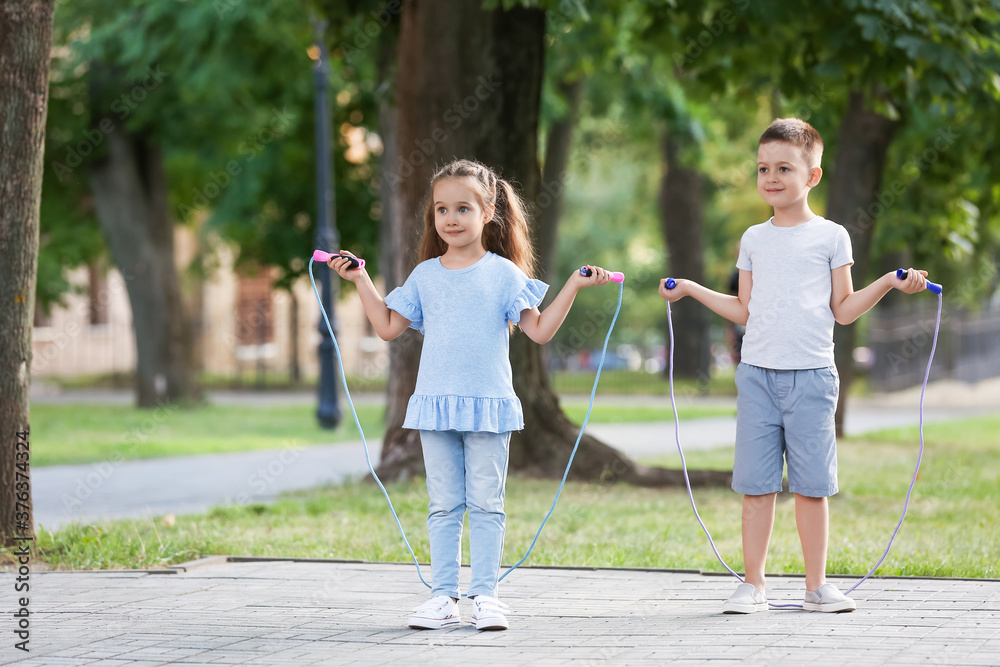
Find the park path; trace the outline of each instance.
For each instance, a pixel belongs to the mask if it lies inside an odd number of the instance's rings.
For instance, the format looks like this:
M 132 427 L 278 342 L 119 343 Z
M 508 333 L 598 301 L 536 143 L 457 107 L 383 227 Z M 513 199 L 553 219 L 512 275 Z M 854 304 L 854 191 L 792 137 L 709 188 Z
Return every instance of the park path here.
M 34 523 L 52 531 L 72 521 L 93 522 L 101 520 L 202 512 L 216 505 L 270 502 L 283 492 L 312 488 L 366 475 L 368 470 L 361 441 L 329 445 L 292 447 L 248 452 L 60 466 L 35 467 L 32 471 Z M 674 422 L 588 425 L 588 432 L 636 459 L 673 457 L 679 465 L 674 438 Z M 919 395 L 912 392 L 852 400 L 846 425 L 847 435 L 858 435 L 879 429 L 916 424 Z M 940 421 L 1000 410 L 1000 382 L 963 395 L 964 387 L 938 385 L 927 402 L 926 421 Z M 681 420 L 681 441 L 686 451 L 731 446 L 735 435 L 735 417 Z M 218 404 L 269 405 L 314 401 L 314 394 L 250 393 L 216 392 L 209 399 Z M 94 402 L 128 404 L 133 400 L 129 391 L 89 391 L 33 395 L 34 402 L 65 403 Z M 667 406 L 669 398 L 605 396 L 600 401 Z M 733 406 L 734 399 L 681 397 L 678 406 Z M 377 465 L 381 441 L 369 441 L 373 463 Z M 563 398 L 563 404 L 587 405 L 584 397 Z M 381 396 L 363 395 L 356 398 L 355 403 L 380 401 Z
M 412 564 L 209 558 L 164 571 L 40 572 L 31 574 L 29 654 L 14 649 L 14 634 L 8 631 L 0 648 L 0 664 L 22 667 L 65 665 L 119 665 L 123 667 L 182 664 L 188 667 L 227 664 L 282 666 L 322 665 L 393 666 L 452 664 L 563 665 L 808 665 L 812 667 L 941 665 L 996 666 L 1000 655 L 1000 581 L 897 578 L 871 578 L 853 594 L 859 610 L 845 614 L 825 614 L 786 609 L 747 615 L 721 615 L 721 605 L 735 587 L 734 578 L 695 572 L 639 569 L 519 568 L 501 585 L 503 598 L 510 606 L 508 631 L 481 633 L 468 623 L 472 604 L 460 601 L 461 625 L 444 631 L 417 631 L 404 626 L 410 609 L 427 599 L 427 591 L 416 577 Z M 767 595 L 775 602 L 801 602 L 804 586 L 800 576 L 770 576 Z M 0 586 L 8 591 L 15 574 L 1 573 Z M 842 590 L 853 580 L 835 577 Z M 463 581 L 468 582 L 468 568 L 462 568 Z

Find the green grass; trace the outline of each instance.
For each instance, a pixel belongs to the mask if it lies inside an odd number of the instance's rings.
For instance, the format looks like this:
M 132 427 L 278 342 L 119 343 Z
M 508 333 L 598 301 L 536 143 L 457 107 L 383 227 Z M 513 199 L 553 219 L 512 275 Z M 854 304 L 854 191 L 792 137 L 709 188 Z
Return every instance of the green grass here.
M 372 483 L 356 482 L 345 486 L 292 495 L 274 504 L 218 508 L 204 515 L 176 517 L 176 521 L 125 521 L 93 526 L 71 526 L 55 534 L 39 534 L 40 556 L 53 568 L 157 567 L 211 554 L 358 559 L 405 562 L 409 559 L 380 491 Z M 927 449 L 907 519 L 880 574 L 1000 578 L 996 556 L 1000 548 L 1000 441 L 1000 416 L 927 426 Z M 570 483 L 527 564 L 688 568 L 721 571 L 692 513 L 685 491 Z M 906 429 L 843 442 L 840 448 L 841 493 L 832 499 L 829 572 L 863 574 L 877 561 L 899 517 L 917 453 L 916 429 Z M 514 562 L 523 554 L 554 497 L 556 481 L 510 478 L 507 488 L 508 531 L 504 562 Z M 726 560 L 738 570 L 741 566 L 740 529 L 740 496 L 726 489 L 695 491 L 699 509 Z M 425 522 L 427 500 L 422 479 L 388 485 L 407 535 L 422 563 L 430 559 Z M 794 502 L 779 499 L 768 572 L 802 573 L 801 555 L 794 526 Z M 689 453 L 689 466 L 723 468 L 731 466 L 731 449 Z
M 600 394 L 669 396 L 669 382 L 663 374 L 641 371 L 603 370 L 598 390 Z M 699 381 L 675 378 L 675 392 L 677 396 L 735 396 L 734 371 L 713 369 L 711 379 Z M 46 378 L 45 382 L 67 389 L 112 388 L 119 389 L 131 389 L 135 383 L 130 373 L 85 375 L 68 378 Z M 588 395 L 592 388 L 596 373 L 592 371 L 555 371 L 550 373 L 550 380 L 555 392 L 566 395 Z M 259 385 L 254 369 L 249 369 L 242 377 L 230 375 L 201 374 L 201 382 L 204 389 L 229 390 L 254 389 Z M 269 372 L 263 377 L 263 388 L 270 390 L 316 390 L 316 377 L 306 377 L 294 384 L 287 373 Z M 385 392 L 387 381 L 385 377 L 347 376 L 351 392 Z M 850 393 L 853 397 L 871 393 L 864 375 L 858 375 L 852 383 Z
M 638 371 L 614 370 L 603 370 L 601 375 L 597 394 L 632 395 L 651 395 L 666 396 L 670 393 L 668 380 L 663 374 Z M 732 370 L 725 372 L 714 372 L 710 379 L 702 381 L 675 378 L 675 396 L 736 396 Z M 550 377 L 553 388 L 559 394 L 589 394 L 592 390 L 596 372 L 592 371 L 561 371 L 552 373 Z
M 669 384 L 664 374 L 622 370 L 602 370 L 599 392 L 628 395 L 642 394 L 669 395 Z M 680 395 L 711 395 L 726 396 L 735 395 L 732 370 L 721 372 L 716 370 L 708 381 L 676 379 L 676 392 Z M 69 378 L 45 378 L 47 382 L 69 389 L 107 388 L 131 389 L 135 379 L 128 373 L 73 376 Z M 596 375 L 596 371 L 553 371 L 549 376 L 557 393 L 574 394 L 589 394 Z M 200 379 L 203 388 L 226 390 L 258 387 L 258 378 L 254 368 L 248 368 L 242 376 L 203 373 Z M 270 390 L 292 390 L 315 389 L 317 378 L 307 376 L 294 384 L 287 372 L 267 372 L 263 377 L 263 387 Z M 347 378 L 352 392 L 384 392 L 386 387 L 387 378 L 352 375 Z
M 277 448 L 288 445 L 326 444 L 360 439 L 348 406 L 341 404 L 345 413 L 340 427 L 334 431 L 319 428 L 312 405 L 270 407 L 208 406 L 188 409 L 175 407 L 141 410 L 128 406 L 79 404 L 73 405 L 37 404 L 32 406 L 32 466 L 96 462 L 104 460 L 140 459 Z M 358 405 L 358 412 L 367 437 L 375 439 L 382 437 L 384 409 L 380 406 Z
M 668 401 L 664 401 L 661 406 L 602 404 L 596 401 L 588 423 L 632 423 L 669 421 L 673 420 L 673 412 Z M 735 416 L 736 412 L 735 407 L 715 406 L 686 406 L 677 409 L 682 420 L 724 416 Z M 563 410 L 574 423 L 581 424 L 586 414 L 587 405 L 577 403 L 568 405 L 564 402 L 562 406 Z
M 264 388 L 270 390 L 315 390 L 317 385 L 317 376 L 305 376 L 294 382 L 288 372 L 270 370 L 259 378 L 255 367 L 248 366 L 242 375 L 230 374 L 225 375 L 203 372 L 199 378 L 202 389 L 232 390 Z M 43 382 L 65 389 L 134 389 L 135 381 L 134 374 L 130 372 L 114 373 L 84 374 L 67 377 L 46 377 Z M 385 391 L 387 379 L 348 375 L 348 383 L 352 391 Z M 338 374 L 337 383 L 340 379 Z
M 287 445 L 325 444 L 360 439 L 347 403 L 342 401 L 343 420 L 336 432 L 318 428 L 312 405 L 264 407 L 214 406 L 139 410 L 131 406 L 35 404 L 32 408 L 33 438 L 32 464 L 38 466 L 87 463 L 118 459 L 140 459 L 277 448 Z M 673 418 L 667 402 L 663 407 L 596 404 L 591 416 L 591 423 L 612 423 L 668 420 Z M 384 431 L 384 410 L 381 406 L 359 405 L 358 411 L 366 436 L 371 439 L 380 439 Z M 735 414 L 733 407 L 685 407 L 679 411 L 684 419 Z M 577 423 L 582 423 L 587 406 L 576 404 L 566 407 L 566 413 Z

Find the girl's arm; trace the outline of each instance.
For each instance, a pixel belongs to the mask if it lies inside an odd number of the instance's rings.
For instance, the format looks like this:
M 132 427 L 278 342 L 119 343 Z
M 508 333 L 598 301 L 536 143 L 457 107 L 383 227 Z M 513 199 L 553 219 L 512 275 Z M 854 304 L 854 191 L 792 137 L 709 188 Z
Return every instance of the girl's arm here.
M 377 334 L 382 339 L 386 341 L 392 340 L 402 334 L 410 326 L 411 321 L 387 307 L 383 299 L 377 290 L 367 272 L 364 268 L 348 269 L 350 253 L 341 250 L 339 253 L 346 256 L 332 258 L 328 261 L 328 265 L 335 270 L 344 279 L 355 283 L 365 312 Z
M 910 268 L 906 279 L 897 279 L 895 271 L 885 274 L 858 292 L 854 292 L 850 264 L 831 270 L 832 285 L 831 308 L 837 322 L 843 325 L 850 324 L 873 307 L 879 300 L 894 287 L 906 293 L 911 294 L 926 289 L 926 271 L 918 271 Z
M 580 288 L 606 284 L 611 280 L 607 271 L 599 267 L 590 266 L 593 274 L 589 277 L 582 276 L 578 270 L 573 273 L 557 296 L 541 313 L 537 307 L 522 311 L 518 325 L 530 339 L 539 344 L 548 343 L 564 321 Z
M 676 285 L 672 290 L 665 287 L 666 279 L 660 281 L 659 293 L 661 297 L 672 303 L 686 296 L 691 296 L 717 314 L 737 324 L 746 325 L 749 315 L 748 306 L 752 289 L 752 272 L 740 269 L 738 296 L 723 294 L 709 289 L 693 281 L 682 279 L 676 279 Z

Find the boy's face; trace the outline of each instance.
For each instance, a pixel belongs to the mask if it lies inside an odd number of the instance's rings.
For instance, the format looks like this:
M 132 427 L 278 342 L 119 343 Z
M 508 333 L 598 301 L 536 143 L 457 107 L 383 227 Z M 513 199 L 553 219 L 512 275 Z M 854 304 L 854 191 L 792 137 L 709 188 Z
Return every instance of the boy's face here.
M 757 183 L 759 193 L 765 201 L 776 209 L 790 209 L 805 203 L 810 189 L 818 184 L 823 171 L 818 167 L 810 167 L 803 150 L 795 145 L 781 141 L 774 141 L 760 145 L 758 150 Z

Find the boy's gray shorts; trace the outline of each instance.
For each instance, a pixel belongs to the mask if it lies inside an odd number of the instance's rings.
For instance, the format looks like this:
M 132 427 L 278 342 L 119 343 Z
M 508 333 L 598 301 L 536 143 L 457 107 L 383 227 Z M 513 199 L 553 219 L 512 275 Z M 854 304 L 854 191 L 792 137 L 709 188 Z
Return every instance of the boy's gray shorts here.
M 737 429 L 732 489 L 737 492 L 748 495 L 762 495 L 781 491 L 783 458 L 787 461 L 790 492 L 809 497 L 825 497 L 838 493 L 835 424 L 834 418 L 839 392 L 839 377 L 835 367 L 803 370 L 769 370 L 740 362 L 735 377 L 737 391 Z

